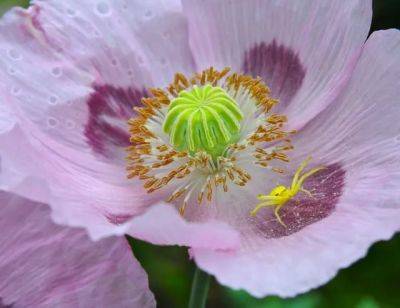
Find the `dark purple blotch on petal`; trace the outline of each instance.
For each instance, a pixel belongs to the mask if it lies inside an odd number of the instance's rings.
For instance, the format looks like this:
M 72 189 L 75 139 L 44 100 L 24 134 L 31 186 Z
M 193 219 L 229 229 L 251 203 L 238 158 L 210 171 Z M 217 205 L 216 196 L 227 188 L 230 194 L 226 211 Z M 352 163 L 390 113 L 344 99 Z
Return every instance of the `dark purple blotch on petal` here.
M 276 238 L 289 235 L 299 231 L 309 225 L 325 218 L 333 212 L 343 192 L 345 179 L 345 170 L 338 164 L 333 164 L 315 174 L 306 180 L 303 187 L 311 192 L 313 197 L 301 192 L 300 192 L 290 201 L 282 207 L 279 213 L 286 227 L 280 224 L 270 209 L 262 209 L 254 220 L 258 233 L 267 238 Z
M 139 105 L 142 97 L 148 96 L 146 91 L 137 89 L 133 87 L 124 89 L 114 87 L 110 85 L 106 85 L 98 86 L 96 85 L 92 94 L 87 102 L 89 110 L 89 118 L 85 128 L 85 135 L 89 144 L 94 152 L 108 158 L 114 158 L 120 152 L 121 148 L 129 146 L 129 135 L 128 131 L 127 120 L 134 115 L 133 107 Z
M 272 93 L 272 97 L 279 99 L 280 104 L 278 106 L 280 109 L 288 105 L 301 86 L 304 78 L 306 74 L 306 70 L 299 57 L 290 47 L 279 44 L 274 39 L 271 43 L 267 44 L 263 42 L 255 45 L 246 52 L 242 66 L 243 72 L 254 77 L 261 77 L 270 88 Z

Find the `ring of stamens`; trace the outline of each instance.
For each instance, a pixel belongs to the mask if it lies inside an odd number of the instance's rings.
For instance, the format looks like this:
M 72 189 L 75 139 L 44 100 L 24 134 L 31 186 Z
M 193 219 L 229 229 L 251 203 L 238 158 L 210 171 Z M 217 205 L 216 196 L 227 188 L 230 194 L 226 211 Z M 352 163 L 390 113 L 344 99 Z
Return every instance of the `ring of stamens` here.
M 282 169 L 273 167 L 270 161 L 277 160 L 285 162 L 290 161 L 286 153 L 293 148 L 289 139 L 291 132 L 286 132 L 282 128 L 286 120 L 285 116 L 271 113 L 271 108 L 278 102 L 269 96 L 270 90 L 260 79 L 235 73 L 229 74 L 229 68 L 218 71 L 211 67 L 189 78 L 180 73 L 176 74 L 174 80 L 166 89 L 156 88 L 149 89 L 152 97 L 142 99 L 143 106 L 134 108 L 138 116 L 129 120 L 130 137 L 131 145 L 128 149 L 128 178 L 138 178 L 144 181 L 143 187 L 150 193 L 170 186 L 172 192 L 166 201 L 171 202 L 182 198 L 181 214 L 192 199 L 200 205 L 205 200 L 211 202 L 214 192 L 220 187 L 223 192 L 228 192 L 231 183 L 242 187 L 252 179 L 252 175 L 239 164 L 244 157 L 252 160 L 258 167 L 270 169 L 275 172 L 282 173 Z M 184 91 L 189 92 L 197 87 L 217 87 L 222 89 L 237 103 L 243 114 L 240 129 L 238 136 L 231 144 L 227 144 L 223 151 L 217 155 L 213 152 L 207 152 L 207 148 L 186 148 L 172 143 L 171 138 L 164 126 L 171 104 Z

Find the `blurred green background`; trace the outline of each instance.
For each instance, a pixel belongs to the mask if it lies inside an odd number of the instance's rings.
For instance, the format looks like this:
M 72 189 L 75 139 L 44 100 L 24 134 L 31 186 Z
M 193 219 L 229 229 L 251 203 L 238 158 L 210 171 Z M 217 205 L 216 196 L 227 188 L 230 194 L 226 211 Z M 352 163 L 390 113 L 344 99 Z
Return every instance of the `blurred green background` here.
M 375 244 L 370 250 L 367 257 L 359 261 L 349 268 L 342 270 L 329 284 L 292 299 L 282 299 L 275 297 L 269 297 L 262 299 L 256 299 L 242 291 L 234 291 L 219 285 L 213 280 L 211 284 L 207 307 L 292 308 L 338 307 L 342 308 L 353 307 L 357 308 L 400 307 L 400 234 L 390 241 Z M 156 297 L 159 307 L 186 307 L 189 296 L 194 266 L 189 260 L 186 249 L 175 247 L 157 247 L 138 241 L 129 239 L 137 257 L 149 275 L 150 286 Z M 375 0 L 374 5 L 374 16 L 371 31 L 389 28 L 400 28 L 400 0 Z M 0 15 L 9 8 L 17 5 L 26 6 L 29 1 L 23 0 L 0 0 Z

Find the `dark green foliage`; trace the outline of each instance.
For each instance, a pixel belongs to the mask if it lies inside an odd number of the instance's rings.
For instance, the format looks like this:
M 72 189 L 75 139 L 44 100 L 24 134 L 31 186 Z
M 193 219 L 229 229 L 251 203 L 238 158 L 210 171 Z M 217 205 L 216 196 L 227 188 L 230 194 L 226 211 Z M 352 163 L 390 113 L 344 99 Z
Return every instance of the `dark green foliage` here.
M 359 261 L 349 268 L 340 271 L 336 277 L 326 285 L 292 299 L 281 299 L 277 297 L 269 297 L 262 299 L 254 298 L 243 291 L 235 291 L 219 285 L 212 279 L 207 307 L 254 308 L 317 308 L 321 307 L 332 308 L 392 308 L 400 307 L 400 234 L 390 241 L 377 243 L 370 250 L 367 257 Z M 194 265 L 189 259 L 186 249 L 177 247 L 157 247 L 140 241 L 129 239 L 137 257 L 149 275 L 150 286 L 156 297 L 159 307 L 186 307 L 189 298 L 192 276 L 194 272 Z

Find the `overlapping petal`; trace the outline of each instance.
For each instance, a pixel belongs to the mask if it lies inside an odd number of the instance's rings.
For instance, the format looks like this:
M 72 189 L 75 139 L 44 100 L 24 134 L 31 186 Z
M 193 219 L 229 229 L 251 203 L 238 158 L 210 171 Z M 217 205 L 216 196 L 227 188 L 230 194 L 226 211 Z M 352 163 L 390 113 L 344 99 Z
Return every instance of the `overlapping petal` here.
M 222 283 L 234 288 L 244 289 L 256 296 L 275 294 L 286 297 L 292 296 L 323 284 L 333 277 L 339 269 L 347 266 L 365 255 L 370 245 L 376 241 L 388 239 L 400 229 L 400 201 L 398 193 L 400 182 L 400 144 L 399 140 L 400 126 L 398 119 L 400 115 L 398 100 L 400 93 L 400 32 L 396 30 L 375 32 L 365 45 L 360 61 L 346 90 L 333 104 L 300 132 L 294 141 L 296 152 L 295 164 L 311 153 L 315 164 L 337 164 L 345 173 L 344 192 L 339 192 L 339 200 L 334 209 L 327 217 L 309 225 L 296 232 L 271 238 L 267 226 L 258 234 L 252 237 L 248 233 L 242 248 L 236 252 L 215 252 L 203 249 L 193 249 L 193 254 L 199 266 L 211 273 Z M 333 173 L 322 181 L 335 177 Z M 316 192 L 315 198 L 324 198 Z
M 293 128 L 301 127 L 322 110 L 336 97 L 350 76 L 370 27 L 372 12 L 372 1 L 357 0 L 353 1 L 320 1 L 316 0 L 298 1 L 274 1 L 252 0 L 248 1 L 230 0 L 219 1 L 211 0 L 202 1 L 183 0 L 184 10 L 189 19 L 191 45 L 197 66 L 203 68 L 213 65 L 219 67 L 230 66 L 236 71 L 240 71 L 262 77 L 272 89 L 272 94 L 279 98 Z
M 50 210 L 46 205 L 35 203 L 8 193 L 0 192 L 0 225 L 2 231 L 0 235 L 1 250 L 0 267 L 0 303 L 14 307 L 155 307 L 154 297 L 149 289 L 146 274 L 139 264 L 134 258 L 124 237 L 118 238 L 113 237 L 96 242 L 91 241 L 84 230 L 57 226 L 50 220 Z
M 1 187 L 35 200 L 49 203 L 53 210 L 53 219 L 60 224 L 86 227 L 93 238 L 98 238 L 127 230 L 127 222 L 158 199 L 144 193 L 142 186 L 126 180 L 125 166 L 119 161 L 125 155 L 123 147 L 112 142 L 106 144 L 119 160 L 103 156 L 92 147 L 93 143 L 87 132 L 90 125 L 100 125 L 94 129 L 104 129 L 104 121 L 116 128 L 109 131 L 111 135 L 100 135 L 107 142 L 118 128 L 124 129 L 125 121 L 132 115 L 131 106 L 122 105 L 131 98 L 133 104 L 140 98 L 128 96 L 133 86 L 137 90 L 154 85 L 161 86 L 177 71 L 192 72 L 194 63 L 189 49 L 185 18 L 179 13 L 180 5 L 177 1 L 126 2 L 70 1 L 37 1 L 27 10 L 16 9 L 6 14 L 1 23 L 1 49 L 3 56 L 0 62 L 1 69 L 2 108 L 1 117 L 6 119 L 11 111 L 15 118 L 14 127 L 4 120 L 1 124 L 9 131 L 1 136 L 2 147 L 0 155 L 2 160 Z M 218 222 L 213 230 L 211 224 L 195 227 L 205 231 L 195 233 L 201 236 L 222 230 L 221 236 L 227 234 Z M 159 214 L 153 213 L 156 217 L 160 215 L 186 226 L 184 220 L 171 211 L 161 209 Z M 94 97 L 103 95 L 105 101 L 93 101 Z M 177 243 L 190 244 L 186 238 Z M 143 231 L 134 229 L 143 236 Z M 168 237 L 168 231 L 162 235 Z

